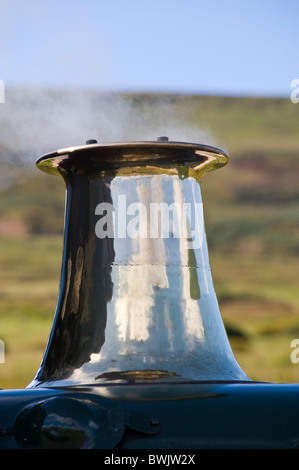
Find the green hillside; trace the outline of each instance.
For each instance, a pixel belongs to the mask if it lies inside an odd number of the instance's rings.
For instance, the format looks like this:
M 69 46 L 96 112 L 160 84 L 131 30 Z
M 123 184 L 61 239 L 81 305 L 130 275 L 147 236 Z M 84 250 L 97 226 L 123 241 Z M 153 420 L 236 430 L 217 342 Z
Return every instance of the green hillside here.
M 0 338 L 5 342 L 5 363 L 0 365 L 0 388 L 22 387 L 28 384 L 35 373 L 43 354 L 55 310 L 58 290 L 61 262 L 65 188 L 60 178 L 43 174 L 35 168 L 34 161 L 40 152 L 50 151 L 58 147 L 83 144 L 86 139 L 110 140 L 155 139 L 159 135 L 169 135 L 170 140 L 191 140 L 220 147 L 231 155 L 229 164 L 218 171 L 205 175 L 201 185 L 211 266 L 215 287 L 224 321 L 236 356 L 243 369 L 252 379 L 279 382 L 299 382 L 299 365 L 291 362 L 291 341 L 299 336 L 299 106 L 287 99 L 218 97 L 181 95 L 121 95 L 108 98 L 102 95 L 86 96 L 90 117 L 86 110 L 80 135 L 63 121 L 61 135 L 56 136 L 55 131 L 59 127 L 54 112 L 60 115 L 64 105 L 71 102 L 71 97 L 48 90 L 47 103 L 51 103 L 54 118 L 46 117 L 42 121 L 43 132 L 37 133 L 38 116 L 43 116 L 45 97 L 29 99 L 30 95 L 22 95 L 22 109 L 31 106 L 32 125 L 19 116 L 15 119 L 12 111 L 1 114 L 0 163 L 2 190 L 0 194 Z M 32 129 L 33 136 L 40 135 L 36 146 L 28 136 Z M 91 120 L 94 111 L 104 110 L 106 114 L 96 114 L 96 123 Z M 103 125 L 114 120 L 114 130 Z M 118 107 L 115 113 L 111 109 L 116 103 Z M 80 95 L 79 107 L 85 99 Z

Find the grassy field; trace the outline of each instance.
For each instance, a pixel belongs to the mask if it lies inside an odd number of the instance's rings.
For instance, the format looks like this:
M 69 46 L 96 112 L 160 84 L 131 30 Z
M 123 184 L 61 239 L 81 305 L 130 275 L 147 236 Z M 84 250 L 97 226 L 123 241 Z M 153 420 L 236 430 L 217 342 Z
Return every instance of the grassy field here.
M 124 96 L 124 100 L 131 100 L 131 105 L 146 111 L 161 106 L 161 129 L 165 114 L 183 115 L 185 123 L 193 128 L 208 128 L 217 138 L 220 147 L 230 154 L 230 162 L 225 168 L 206 175 L 201 183 L 212 274 L 222 314 L 235 355 L 243 369 L 252 379 L 279 382 L 299 382 L 299 365 L 291 362 L 291 341 L 299 336 L 299 187 L 298 183 L 299 165 L 299 107 L 285 99 L 209 97 L 205 96 L 163 96 L 160 104 L 159 95 L 137 95 L 133 97 Z M 0 338 L 5 342 L 5 363 L 0 363 L 0 388 L 16 388 L 26 386 L 34 376 L 44 352 L 56 305 L 61 265 L 64 206 L 64 182 L 58 178 L 34 171 L 27 175 L 23 170 L 20 182 L 2 190 L 0 194 Z M 2 154 L 9 151 L 0 147 Z

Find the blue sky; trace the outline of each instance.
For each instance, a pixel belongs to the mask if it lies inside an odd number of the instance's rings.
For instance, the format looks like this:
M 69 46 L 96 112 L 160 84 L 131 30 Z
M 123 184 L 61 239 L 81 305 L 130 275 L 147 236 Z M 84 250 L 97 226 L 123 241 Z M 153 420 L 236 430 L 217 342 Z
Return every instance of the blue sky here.
M 169 92 L 228 95 L 290 96 L 290 82 L 299 76 L 299 17 L 297 0 L 210 1 L 191 0 L 27 0 L 0 0 L 0 77 L 7 86 L 20 86 L 97 89 L 106 91 L 157 92 Z

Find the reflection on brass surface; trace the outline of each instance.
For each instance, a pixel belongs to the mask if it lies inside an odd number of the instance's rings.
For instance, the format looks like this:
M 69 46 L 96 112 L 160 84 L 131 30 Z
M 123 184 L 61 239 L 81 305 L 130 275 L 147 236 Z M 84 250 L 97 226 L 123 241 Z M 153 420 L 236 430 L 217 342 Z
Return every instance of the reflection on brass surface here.
M 101 374 L 94 379 L 96 380 L 100 379 L 118 381 L 116 380 L 136 381 L 140 381 L 158 379 L 169 377 L 177 376 L 177 373 L 170 373 L 166 371 L 146 369 L 142 370 L 136 370 L 118 371 L 108 372 Z
M 79 247 L 77 251 L 76 264 L 76 270 L 73 289 L 73 301 L 70 310 L 73 313 L 77 313 L 79 305 L 80 291 L 82 279 L 82 275 L 84 259 L 84 255 L 83 248 Z

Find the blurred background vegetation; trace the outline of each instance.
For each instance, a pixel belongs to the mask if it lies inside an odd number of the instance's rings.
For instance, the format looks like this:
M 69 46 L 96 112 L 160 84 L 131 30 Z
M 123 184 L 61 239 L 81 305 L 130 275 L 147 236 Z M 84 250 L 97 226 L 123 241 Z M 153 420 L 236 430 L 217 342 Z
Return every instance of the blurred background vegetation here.
M 250 98 L 179 95 L 153 95 L 137 94 L 132 96 L 122 95 L 121 100 L 130 101 L 130 109 L 141 110 L 143 117 L 155 110 L 155 127 L 161 131 L 150 140 L 166 133 L 164 117 L 166 113 L 178 116 L 194 130 L 206 128 L 217 137 L 218 146 L 230 154 L 230 161 L 226 167 L 205 175 L 201 184 L 212 275 L 222 315 L 236 358 L 247 375 L 255 380 L 278 382 L 299 382 L 299 365 L 291 362 L 291 341 L 299 336 L 299 110 L 299 106 L 284 98 Z M 32 161 L 25 165 L 19 160 L 13 143 L 0 146 L 2 184 L 0 194 L 0 338 L 5 342 L 5 363 L 0 364 L 0 388 L 22 388 L 32 380 L 42 358 L 55 312 L 60 276 L 63 236 L 65 185 L 62 179 L 39 172 Z M 7 118 L 2 128 L 3 135 L 15 123 Z M 199 135 L 197 142 L 214 145 L 208 138 L 203 142 Z M 77 145 L 78 142 L 68 141 L 65 146 Z M 173 133 L 169 140 L 181 140 Z M 48 151 L 56 149 L 54 141 Z M 87 134 L 86 139 L 99 136 Z

